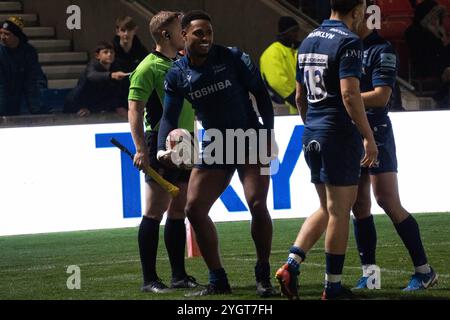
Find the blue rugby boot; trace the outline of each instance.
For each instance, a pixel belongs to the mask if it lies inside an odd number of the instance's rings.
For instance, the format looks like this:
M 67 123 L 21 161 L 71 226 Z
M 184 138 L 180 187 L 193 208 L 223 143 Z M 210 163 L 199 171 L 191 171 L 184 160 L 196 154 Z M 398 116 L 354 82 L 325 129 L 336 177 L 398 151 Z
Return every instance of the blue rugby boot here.
M 438 274 L 431 268 L 430 272 L 426 274 L 418 273 L 413 274 L 408 285 L 403 291 L 408 292 L 428 289 L 428 288 L 432 287 L 438 283 Z
M 368 289 L 367 285 L 368 277 L 363 277 L 365 276 L 361 277 L 358 281 L 356 285 L 353 289 L 354 290 L 359 290 Z

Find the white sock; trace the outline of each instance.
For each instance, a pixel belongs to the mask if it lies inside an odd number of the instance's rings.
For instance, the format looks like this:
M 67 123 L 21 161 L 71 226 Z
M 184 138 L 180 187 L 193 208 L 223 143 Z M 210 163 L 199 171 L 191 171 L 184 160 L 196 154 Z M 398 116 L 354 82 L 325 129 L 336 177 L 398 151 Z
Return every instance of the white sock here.
M 372 275 L 373 273 L 374 272 L 369 272 L 369 268 L 374 267 L 376 266 L 374 265 L 363 265 L 362 267 L 363 273 L 363 277 L 368 277 Z
M 335 283 L 341 282 L 342 278 L 342 274 L 338 275 L 335 275 L 326 273 L 325 276 L 325 280 L 326 282 Z
M 300 265 L 303 261 L 303 260 L 300 256 L 296 254 L 290 253 L 288 257 L 293 259 Z
M 429 264 L 426 264 L 421 266 L 415 267 L 415 272 L 418 273 L 422 274 L 426 274 L 431 272 L 431 269 Z

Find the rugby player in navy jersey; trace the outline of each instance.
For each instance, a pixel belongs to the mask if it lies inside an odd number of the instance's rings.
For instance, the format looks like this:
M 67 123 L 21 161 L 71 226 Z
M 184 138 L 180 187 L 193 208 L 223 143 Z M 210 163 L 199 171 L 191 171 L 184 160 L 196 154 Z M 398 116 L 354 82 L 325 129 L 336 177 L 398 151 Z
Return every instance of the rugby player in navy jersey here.
M 235 48 L 227 48 L 213 44 L 213 29 L 209 15 L 201 11 L 192 11 L 185 14 L 182 20 L 183 35 L 186 43 L 186 56 L 176 62 L 166 77 L 164 112 L 161 122 L 158 140 L 158 157 L 161 162 L 170 164 L 172 157 L 170 150 L 166 151 L 166 138 L 171 130 L 175 129 L 182 105 L 183 99 L 187 99 L 192 105 L 199 120 L 206 131 L 202 161 L 193 169 L 189 183 L 186 213 L 196 233 L 198 244 L 209 271 L 209 283 L 207 287 L 197 292 L 193 292 L 188 296 L 200 296 L 214 294 L 229 294 L 231 290 L 226 273 L 221 262 L 216 228 L 209 216 L 209 210 L 229 184 L 233 174 L 237 170 L 252 217 L 251 232 L 255 244 L 257 257 L 255 272 L 257 294 L 262 297 L 270 297 L 276 293 L 271 283 L 269 261 L 272 239 L 272 222 L 266 204 L 270 176 L 260 174 L 264 164 L 260 161 L 253 163 L 238 164 L 234 161 L 206 161 L 215 159 L 222 151 L 227 160 L 231 152 L 225 147 L 228 143 L 224 139 L 223 148 L 219 146 L 215 153 L 206 153 L 207 148 L 217 141 L 207 133 L 212 129 L 224 134 L 227 129 L 241 129 L 248 132 L 264 129 L 272 133 L 274 124 L 274 115 L 270 97 L 258 70 L 248 55 Z M 249 93 L 253 94 L 257 103 L 257 107 L 263 123 L 261 124 L 250 100 Z M 249 145 L 246 149 L 248 159 L 252 154 Z M 234 153 L 233 160 L 241 155 Z
M 364 57 L 363 64 L 364 70 L 361 82 L 361 90 L 369 122 L 373 131 L 379 151 L 379 165 L 370 169 L 364 168 L 360 180 L 357 201 L 353 207 L 355 236 L 363 270 L 363 275 L 357 283 L 356 289 L 367 289 L 367 281 L 376 262 L 376 250 L 377 236 L 373 217 L 371 213 L 371 185 L 378 204 L 390 218 L 409 253 L 415 268 L 415 272 L 404 291 L 412 291 L 426 289 L 436 284 L 438 277 L 428 263 L 417 222 L 403 207 L 400 201 L 398 186 L 396 148 L 392 126 L 388 113 L 395 84 L 398 67 L 398 60 L 393 46 L 379 35 L 377 31 L 368 28 L 367 23 L 362 23 L 358 33 L 363 41 Z M 367 5 L 372 4 L 368 0 Z
M 305 124 L 303 142 L 306 161 L 311 170 L 311 179 L 315 186 L 320 199 L 320 209 L 305 221 L 290 252 L 287 262 L 277 271 L 276 275 L 284 295 L 291 299 L 298 299 L 298 277 L 300 265 L 306 258 L 306 254 L 326 230 L 325 245 L 325 257 L 326 263 L 325 286 L 322 299 L 352 298 L 351 291 L 342 286 L 341 281 L 348 239 L 350 211 L 356 200 L 361 167 L 371 167 L 376 164 L 378 152 L 373 135 L 366 116 L 360 90 L 360 82 L 363 53 L 361 39 L 354 33 L 363 21 L 366 7 L 364 0 L 331 0 L 332 13 L 330 19 L 325 21 L 304 40 L 299 50 L 297 78 L 297 106 Z

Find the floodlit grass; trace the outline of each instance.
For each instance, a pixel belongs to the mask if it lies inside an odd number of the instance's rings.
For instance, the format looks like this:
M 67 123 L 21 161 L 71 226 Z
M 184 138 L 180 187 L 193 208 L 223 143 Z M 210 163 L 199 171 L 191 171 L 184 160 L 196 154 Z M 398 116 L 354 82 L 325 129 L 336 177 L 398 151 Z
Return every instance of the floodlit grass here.
M 169 300 L 184 300 L 186 291 L 182 290 L 162 295 L 140 293 L 141 273 L 137 244 L 137 228 L 128 229 L 65 233 L 24 236 L 0 237 L 0 299 L 71 300 L 113 299 L 128 300 L 156 299 Z M 405 294 L 401 292 L 401 288 L 405 287 L 413 270 L 411 260 L 387 216 L 375 216 L 378 234 L 377 261 L 382 270 L 381 275 L 382 290 L 364 292 L 364 299 L 450 299 L 450 214 L 446 214 L 419 214 L 415 215 L 421 229 L 422 237 L 430 263 L 440 275 L 438 286 L 422 292 Z M 256 300 L 253 270 L 255 261 L 255 250 L 251 239 L 249 222 L 217 223 L 223 261 L 233 289 L 233 295 L 212 297 L 219 300 Z M 301 299 L 319 299 L 321 295 L 324 269 L 323 239 L 310 253 L 303 267 L 300 282 Z M 274 220 L 273 252 L 271 257 L 272 273 L 286 260 L 288 250 L 304 220 L 300 219 Z M 344 283 L 353 287 L 361 273 L 358 256 L 353 236 L 351 234 L 344 272 Z M 201 257 L 186 260 L 187 269 L 200 283 L 207 284 L 207 269 Z M 161 230 L 161 236 L 158 259 L 158 273 L 167 285 L 170 279 L 170 268 Z M 68 265 L 78 265 L 81 269 L 81 290 L 68 290 L 66 284 L 67 278 L 71 275 L 66 273 Z

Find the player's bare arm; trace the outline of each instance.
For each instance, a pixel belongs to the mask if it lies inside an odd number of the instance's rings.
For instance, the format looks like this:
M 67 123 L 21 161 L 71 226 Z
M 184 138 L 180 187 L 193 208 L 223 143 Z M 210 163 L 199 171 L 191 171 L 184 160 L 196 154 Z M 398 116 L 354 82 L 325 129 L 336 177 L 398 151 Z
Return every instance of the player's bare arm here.
M 148 154 L 147 146 L 145 141 L 143 119 L 143 115 L 145 107 L 145 103 L 142 101 L 129 100 L 129 109 L 128 114 L 132 137 L 136 148 L 136 153 L 134 159 L 134 164 L 138 169 L 142 170 L 150 165 Z
M 308 106 L 306 95 L 306 90 L 303 85 L 299 82 L 297 82 L 296 87 L 296 106 L 304 124 L 306 123 L 306 117 Z
M 365 155 L 362 161 L 362 166 L 367 167 L 373 167 L 377 161 L 378 151 L 372 131 L 368 122 L 364 107 L 364 106 L 360 91 L 360 83 L 359 79 L 352 77 L 345 78 L 340 81 L 342 98 L 345 107 L 349 115 L 364 138 L 364 143 Z
M 166 100 L 172 102 L 165 107 L 163 115 L 161 120 L 160 129 L 158 133 L 158 150 L 157 157 L 158 161 L 168 168 L 176 168 L 176 166 L 172 160 L 172 150 L 166 150 L 166 141 L 168 136 L 171 131 L 177 128 L 178 122 L 182 107 L 183 101 L 183 97 L 177 99 L 169 95 L 171 94 L 166 93 Z
M 366 108 L 385 108 L 389 102 L 390 99 L 392 94 L 392 88 L 388 86 L 379 86 L 381 87 L 377 87 L 372 91 L 366 92 L 361 94 L 362 97 Z

